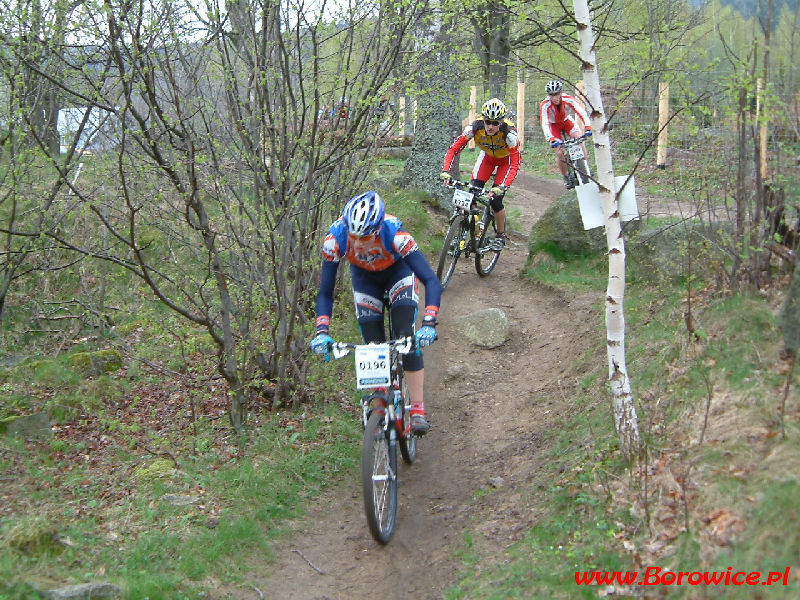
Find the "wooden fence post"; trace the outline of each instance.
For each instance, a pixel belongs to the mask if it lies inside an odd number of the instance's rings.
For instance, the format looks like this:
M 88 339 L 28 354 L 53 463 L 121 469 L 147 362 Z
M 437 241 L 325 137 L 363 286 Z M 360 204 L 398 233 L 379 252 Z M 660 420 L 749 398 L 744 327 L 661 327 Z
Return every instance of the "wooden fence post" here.
M 468 120 L 465 126 L 473 122 L 477 119 L 477 86 L 470 86 L 470 106 Z M 468 146 L 471 150 L 475 148 L 475 144 L 474 139 L 470 139 Z
M 669 84 L 665 82 L 659 82 L 658 124 L 659 130 L 657 144 L 657 152 L 656 167 L 659 169 L 666 169 L 667 142 L 668 138 L 667 133 L 667 125 L 669 118 Z
M 404 136 L 406 132 L 406 96 L 400 96 L 398 103 L 398 117 L 399 135 Z
M 519 139 L 519 151 L 523 150 L 524 146 L 525 113 L 525 86 L 526 86 L 522 72 L 518 72 L 517 94 L 516 103 L 517 109 L 516 122 Z
M 761 78 L 757 78 L 756 105 L 756 123 L 759 123 L 759 132 L 760 158 L 760 171 L 762 182 L 766 180 L 767 174 L 767 122 L 765 118 L 760 124 L 761 115 L 766 112 L 762 109 L 763 95 L 763 82 Z

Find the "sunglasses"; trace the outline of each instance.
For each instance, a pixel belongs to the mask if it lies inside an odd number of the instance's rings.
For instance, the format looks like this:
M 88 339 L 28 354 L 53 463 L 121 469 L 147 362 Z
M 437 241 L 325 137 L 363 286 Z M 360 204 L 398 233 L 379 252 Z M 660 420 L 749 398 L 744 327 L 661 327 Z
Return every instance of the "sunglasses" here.
M 497 120 L 486 120 L 484 121 L 486 125 L 497 126 L 501 125 L 501 121 Z

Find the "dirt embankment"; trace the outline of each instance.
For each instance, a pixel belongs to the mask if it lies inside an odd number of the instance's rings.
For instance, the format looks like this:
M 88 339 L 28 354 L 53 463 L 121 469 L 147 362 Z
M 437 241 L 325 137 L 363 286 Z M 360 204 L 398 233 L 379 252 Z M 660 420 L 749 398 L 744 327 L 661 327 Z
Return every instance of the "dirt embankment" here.
M 426 408 L 433 430 L 419 445 L 418 461 L 412 466 L 400 465 L 400 502 L 396 534 L 385 548 L 373 541 L 364 520 L 359 480 L 335 485 L 309 507 L 308 517 L 294 525 L 294 534 L 276 547 L 276 561 L 251 572 L 250 582 L 267 598 L 281 600 L 353 600 L 376 596 L 379 576 L 381 598 L 439 599 L 454 580 L 461 563 L 454 552 L 461 546 L 465 529 L 477 529 L 481 546 L 497 557 L 537 519 L 538 509 L 530 502 L 533 484 L 541 474 L 540 449 L 555 417 L 567 409 L 565 400 L 575 384 L 574 359 L 584 354 L 600 317 L 592 313 L 592 299 L 574 299 L 524 280 L 519 274 L 527 256 L 526 232 L 554 198 L 564 191 L 561 182 L 520 174 L 507 204 L 522 212 L 496 270 L 488 278 L 479 278 L 470 259 L 461 261 L 444 295 L 437 343 L 426 351 Z M 503 346 L 489 350 L 472 346 L 452 325 L 455 316 L 490 307 L 502 308 L 509 320 L 511 336 Z M 257 590 L 242 587 L 235 598 L 259 598 Z M 474 494 L 481 487 L 491 489 L 490 494 Z

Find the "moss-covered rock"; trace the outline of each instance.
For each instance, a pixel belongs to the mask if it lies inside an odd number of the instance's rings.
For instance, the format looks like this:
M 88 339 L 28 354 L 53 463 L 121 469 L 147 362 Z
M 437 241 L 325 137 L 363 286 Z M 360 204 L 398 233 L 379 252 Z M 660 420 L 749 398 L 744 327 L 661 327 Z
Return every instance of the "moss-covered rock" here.
M 123 360 L 121 354 L 112 348 L 93 352 L 79 352 L 74 354 L 69 357 L 68 362 L 69 366 L 84 375 L 98 375 L 114 371 L 123 366 Z
M 176 470 L 173 461 L 163 458 L 157 458 L 151 462 L 137 468 L 133 473 L 133 477 L 138 481 L 143 482 L 172 476 Z
M 64 545 L 60 540 L 57 527 L 45 518 L 37 515 L 37 516 L 24 517 L 17 521 L 11 523 L 3 533 L 2 539 L 6 547 L 30 555 L 38 555 L 48 553 L 58 553 L 64 549 Z
M 584 229 L 576 194 L 572 192 L 561 196 L 552 202 L 540 219 L 532 227 L 529 239 L 529 252 L 531 258 L 543 250 L 555 254 L 576 254 L 581 255 L 601 253 L 605 251 L 607 247 L 604 228 L 596 228 L 588 231 Z
M 43 412 L 39 412 L 31 415 L 14 415 L 0 419 L 0 435 L 17 435 L 21 437 L 29 438 L 52 437 L 52 431 L 49 418 L 47 414 Z
M 492 348 L 500 346 L 508 339 L 509 329 L 508 319 L 503 311 L 497 308 L 481 309 L 473 313 L 459 316 L 455 321 L 460 332 L 472 342 L 481 347 Z
M 790 285 L 787 291 L 785 303 L 780 314 L 779 321 L 786 349 L 790 352 L 796 355 L 800 350 L 800 265 L 796 265 L 794 269 L 793 277 Z
M 640 277 L 645 280 L 654 280 L 661 279 L 674 280 L 687 276 L 690 272 L 693 276 L 712 277 L 725 269 L 726 256 L 723 248 L 730 247 L 730 234 L 727 229 L 717 224 L 709 224 L 696 221 L 684 221 L 654 229 L 642 230 L 631 237 L 626 243 L 626 250 L 628 270 L 632 277 Z

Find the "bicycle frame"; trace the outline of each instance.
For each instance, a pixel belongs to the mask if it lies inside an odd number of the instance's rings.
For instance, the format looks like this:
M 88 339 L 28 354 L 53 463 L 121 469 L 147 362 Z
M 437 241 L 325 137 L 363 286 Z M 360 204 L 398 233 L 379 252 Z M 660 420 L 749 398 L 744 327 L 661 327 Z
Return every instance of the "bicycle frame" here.
M 377 385 L 370 387 L 359 387 L 359 389 L 369 389 L 384 387 L 391 390 L 391 397 L 384 398 L 386 405 L 387 416 L 385 428 L 388 432 L 391 423 L 396 423 L 399 433 L 403 436 L 407 434 L 402 427 L 402 422 L 397 419 L 397 415 L 400 411 L 400 402 L 404 403 L 402 411 L 406 409 L 405 403 L 411 400 L 403 397 L 400 381 L 399 355 L 411 353 L 415 348 L 415 340 L 412 335 L 399 339 L 381 343 L 357 344 L 345 342 L 336 342 L 332 345 L 331 352 L 334 359 L 339 359 L 361 349 L 376 349 L 388 347 L 390 353 L 389 372 L 389 379 L 385 385 Z M 362 398 L 362 424 L 366 426 L 369 410 L 367 403 Z M 357 377 L 359 364 L 357 364 Z
M 383 343 L 355 344 L 343 342 L 333 343 L 329 350 L 334 358 L 341 358 L 353 352 L 356 358 L 356 376 L 359 389 L 370 389 L 380 387 L 390 388 L 393 396 L 385 398 L 385 406 L 370 408 L 371 395 L 362 399 L 362 420 L 364 428 L 361 475 L 362 489 L 366 519 L 373 538 L 381 544 L 389 543 L 394 531 L 398 506 L 398 492 L 397 452 L 398 446 L 406 464 L 411 464 L 416 456 L 416 438 L 411 433 L 409 416 L 406 430 L 406 420 L 411 408 L 405 404 L 410 401 L 404 393 L 404 380 L 398 358 L 401 353 L 408 353 L 415 350 L 415 337 L 409 336 Z
M 572 180 L 574 185 L 581 185 L 591 181 L 591 174 L 586 156 L 583 137 L 575 138 L 565 137 L 563 142 L 564 158 L 564 162 L 567 164 L 569 175 Z
M 444 290 L 449 282 L 461 253 L 466 257 L 474 252 L 476 272 L 484 278 L 492 271 L 498 260 L 500 251 L 493 242 L 496 238 L 496 228 L 490 196 L 480 187 L 475 187 L 469 182 L 454 180 L 447 186 L 455 190 L 453 197 L 454 209 L 449 221 L 448 229 L 438 262 L 437 273 Z M 477 225 L 481 226 L 479 230 L 475 230 Z

